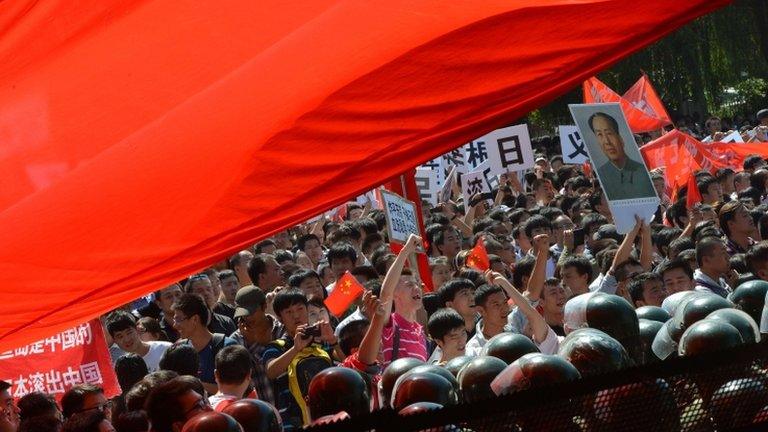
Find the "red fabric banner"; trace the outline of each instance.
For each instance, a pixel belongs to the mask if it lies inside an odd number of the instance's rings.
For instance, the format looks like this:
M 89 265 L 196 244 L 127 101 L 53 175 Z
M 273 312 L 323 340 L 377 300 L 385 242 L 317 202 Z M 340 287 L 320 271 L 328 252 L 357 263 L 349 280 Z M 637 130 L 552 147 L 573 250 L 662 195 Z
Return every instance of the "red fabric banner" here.
M 109 350 L 106 344 L 100 320 L 93 320 L 69 329 L 50 337 L 0 353 L 0 378 L 12 384 L 11 395 L 17 399 L 31 392 L 38 391 L 54 395 L 58 401 L 67 390 L 75 385 L 87 383 L 102 386 L 107 397 L 115 396 L 121 393 L 111 362 Z
M 647 76 L 643 75 L 622 97 L 594 76 L 583 83 L 583 91 L 584 103 L 620 103 L 631 130 L 636 133 L 657 131 L 672 123 L 661 100 L 650 83 Z
M 690 175 L 688 179 L 688 183 L 686 199 L 686 208 L 689 209 L 693 208 L 696 204 L 702 202 L 702 196 L 699 190 L 696 179 L 695 175 Z
M 505 125 L 572 89 L 575 85 L 701 15 L 730 3 L 726 0 L 665 1 L 589 0 L 582 1 L 494 0 L 479 2 L 449 2 L 434 0 L 297 0 L 231 0 L 223 2 L 144 0 L 4 0 L 0 4 L 0 200 L 0 270 L 6 276 L 0 296 L 4 312 L 0 327 L 0 351 L 48 337 L 197 271 L 280 230 L 313 217 L 485 133 Z
M 666 189 L 667 195 L 672 196 L 676 190 L 687 184 L 689 177 L 699 170 L 705 170 L 713 174 L 720 168 L 730 168 L 737 172 L 743 170 L 743 162 L 749 155 L 760 155 L 768 158 L 768 143 L 702 143 L 693 137 L 675 129 L 639 149 L 649 169 L 663 168 L 665 173 Z

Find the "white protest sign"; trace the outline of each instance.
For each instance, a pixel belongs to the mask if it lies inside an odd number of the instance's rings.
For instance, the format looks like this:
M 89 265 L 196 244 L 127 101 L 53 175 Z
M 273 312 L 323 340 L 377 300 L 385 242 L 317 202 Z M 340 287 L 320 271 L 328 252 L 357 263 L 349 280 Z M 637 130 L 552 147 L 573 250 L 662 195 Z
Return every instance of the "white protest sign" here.
M 490 162 L 491 171 L 496 175 L 503 173 L 525 170 L 534 166 L 534 158 L 528 129 L 526 124 L 522 124 L 495 130 L 475 141 L 484 141 L 487 147 L 488 159 Z
M 396 194 L 382 189 L 381 194 L 384 205 L 384 209 L 387 225 L 387 231 L 390 242 L 395 242 L 404 244 L 410 234 L 420 235 L 415 204 L 411 201 L 407 200 Z
M 457 171 L 455 166 L 452 166 L 448 172 L 445 181 L 440 190 L 438 194 L 438 203 L 444 203 L 450 201 L 452 196 L 453 186 L 456 181 L 456 175 Z
M 636 224 L 635 217 L 640 217 L 650 224 L 660 202 L 656 191 L 623 112 L 619 103 L 605 103 L 603 104 L 570 104 L 569 108 L 584 140 L 591 164 L 604 192 L 618 232 L 622 234 L 628 233 Z
M 415 177 L 415 182 L 421 199 L 428 202 L 432 205 L 437 205 L 438 195 L 440 188 L 438 182 L 438 170 L 422 167 L 417 167 Z
M 481 164 L 487 161 L 489 157 L 487 144 L 483 136 L 469 143 L 465 144 L 462 148 L 464 152 L 464 158 L 468 171 L 476 171 Z
M 445 172 L 443 169 L 443 162 L 442 157 L 438 157 L 423 164 L 419 168 L 429 169 L 436 173 L 435 178 L 439 187 L 443 184 L 445 177 Z
M 468 173 L 463 176 L 462 187 L 462 193 L 464 198 L 465 208 L 468 209 L 470 205 L 470 199 L 476 194 L 490 192 L 490 188 L 482 171 L 478 171 L 474 172 Z
M 473 172 L 481 172 L 487 184 L 490 192 L 498 188 L 499 184 L 499 175 L 504 174 L 505 171 L 494 170 L 491 164 L 490 160 L 486 160 L 486 161 L 480 164 Z
M 589 157 L 583 140 L 577 126 L 571 125 L 561 125 L 558 127 L 563 160 L 563 162 L 567 164 L 581 164 L 587 161 Z
M 743 143 L 744 141 L 741 135 L 738 131 L 733 131 L 732 133 L 724 137 L 721 141 L 721 142 L 726 143 Z
M 447 178 L 447 172 L 451 166 L 455 167 L 457 173 L 462 175 L 468 172 L 464 156 L 463 148 L 460 147 L 442 155 L 441 158 L 443 171 Z

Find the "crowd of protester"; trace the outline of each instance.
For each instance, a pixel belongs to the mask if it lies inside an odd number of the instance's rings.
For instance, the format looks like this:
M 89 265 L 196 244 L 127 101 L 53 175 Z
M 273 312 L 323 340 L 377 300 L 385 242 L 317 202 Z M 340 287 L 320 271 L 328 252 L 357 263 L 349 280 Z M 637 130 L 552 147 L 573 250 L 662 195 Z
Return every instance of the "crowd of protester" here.
M 7 383 L 0 382 L 0 404 L 4 411 L 0 431 L 113 431 L 296 430 L 306 425 L 387 407 L 406 411 L 413 402 L 458 403 L 530 387 L 535 380 L 516 381 L 512 370 L 534 357 L 562 372 L 563 380 L 757 341 L 768 278 L 768 168 L 759 155 L 745 159 L 742 169 L 695 173 L 702 201 L 687 209 L 684 188 L 673 199 L 665 192 L 663 171 L 651 175 L 662 202 L 651 224 L 639 219 L 629 234 L 618 233 L 600 184 L 579 166 L 562 164 L 562 157 L 539 155 L 523 186 L 516 176 L 504 176 L 491 201 L 479 195 L 464 203 L 457 188 L 451 200 L 434 206 L 423 202 L 425 239 L 413 235 L 396 255 L 388 244 L 385 214 L 367 204 L 347 203 L 339 222 L 325 218 L 291 228 L 234 255 L 227 260 L 101 317 L 122 394 L 109 400 L 99 386 L 78 384 L 57 401 L 50 395 L 33 392 L 14 403 Z M 347 272 L 364 287 L 364 294 L 342 316 L 331 315 L 324 301 Z M 462 391 L 474 368 L 497 368 L 494 381 Z M 490 268 L 484 271 L 467 264 L 479 242 L 487 250 Z M 414 399 L 407 386 L 429 385 L 441 390 L 432 400 Z M 420 275 L 408 258 L 417 251 L 428 254 L 430 275 Z M 595 350 L 588 364 L 580 363 L 574 351 Z M 722 308 L 743 311 L 712 316 L 688 311 L 716 312 Z M 422 280 L 429 277 L 435 290 L 425 291 Z M 768 124 L 768 110 L 758 112 L 758 120 Z M 698 323 L 721 323 L 703 330 Z M 612 319 L 596 319 L 596 310 Z M 694 344 L 699 336 L 709 342 Z

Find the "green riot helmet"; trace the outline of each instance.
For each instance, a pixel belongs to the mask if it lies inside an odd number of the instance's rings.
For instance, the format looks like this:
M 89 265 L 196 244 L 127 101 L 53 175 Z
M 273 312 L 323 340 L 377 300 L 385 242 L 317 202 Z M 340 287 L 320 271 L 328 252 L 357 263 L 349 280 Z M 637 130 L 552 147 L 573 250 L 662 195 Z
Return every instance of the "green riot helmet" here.
M 656 306 L 643 306 L 635 310 L 636 314 L 639 319 L 643 319 L 657 321 L 663 323 L 667 321 L 671 318 L 670 314 L 660 307 Z
M 602 331 L 590 328 L 582 328 L 570 333 L 561 343 L 558 354 L 573 364 L 583 377 L 601 374 L 620 370 L 629 367 L 632 363 L 625 349 L 618 341 Z
M 464 401 L 470 403 L 495 397 L 495 395 L 491 389 L 491 383 L 496 377 L 500 373 L 506 368 L 507 364 L 502 360 L 495 357 L 485 356 L 480 356 L 475 358 L 465 365 L 459 373 L 458 378 Z

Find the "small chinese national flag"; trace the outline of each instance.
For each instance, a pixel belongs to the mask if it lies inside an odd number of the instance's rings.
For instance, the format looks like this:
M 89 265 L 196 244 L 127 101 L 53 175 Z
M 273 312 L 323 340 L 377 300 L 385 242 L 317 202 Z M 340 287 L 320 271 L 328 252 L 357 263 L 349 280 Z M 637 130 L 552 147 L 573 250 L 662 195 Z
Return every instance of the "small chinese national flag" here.
M 591 178 L 592 176 L 592 168 L 589 162 L 590 161 L 585 161 L 582 165 L 582 169 L 584 173 L 584 174 L 587 178 Z
M 467 257 L 465 262 L 468 267 L 476 268 L 481 271 L 489 270 L 490 266 L 490 263 L 487 251 L 483 243 L 484 237 L 477 238 L 476 244 Z
M 357 281 L 353 275 L 347 271 L 335 284 L 333 290 L 330 295 L 326 298 L 325 303 L 331 313 L 339 318 L 352 304 L 357 298 L 361 296 L 364 290 L 363 286 Z
M 698 188 L 695 176 L 691 172 L 688 182 L 686 202 L 686 208 L 689 209 L 693 208 L 697 203 L 701 203 L 702 197 Z

